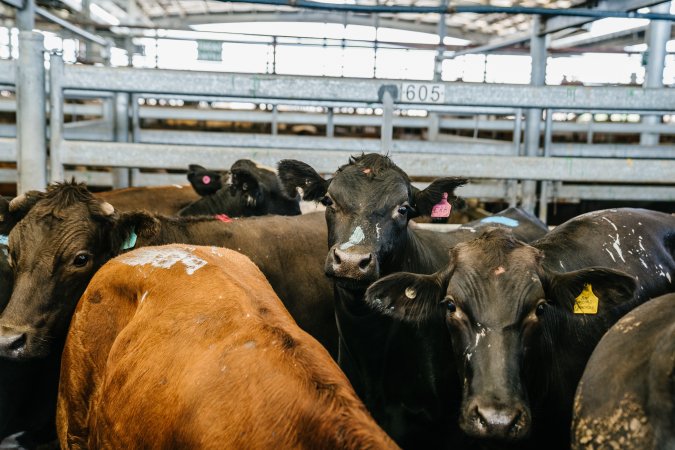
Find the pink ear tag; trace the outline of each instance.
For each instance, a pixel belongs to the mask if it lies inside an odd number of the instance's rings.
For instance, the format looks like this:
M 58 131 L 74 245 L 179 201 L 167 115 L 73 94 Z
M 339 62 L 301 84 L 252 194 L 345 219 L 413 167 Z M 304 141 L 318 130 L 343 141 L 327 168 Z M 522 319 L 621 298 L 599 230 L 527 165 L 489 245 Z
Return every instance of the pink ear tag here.
M 204 184 L 208 184 L 212 181 L 211 180 L 210 176 L 206 175 L 204 175 L 202 179 L 202 181 Z
M 452 205 L 447 201 L 448 193 L 443 193 L 442 198 L 440 202 L 433 206 L 431 214 L 431 218 L 447 218 L 450 216 L 452 209 Z

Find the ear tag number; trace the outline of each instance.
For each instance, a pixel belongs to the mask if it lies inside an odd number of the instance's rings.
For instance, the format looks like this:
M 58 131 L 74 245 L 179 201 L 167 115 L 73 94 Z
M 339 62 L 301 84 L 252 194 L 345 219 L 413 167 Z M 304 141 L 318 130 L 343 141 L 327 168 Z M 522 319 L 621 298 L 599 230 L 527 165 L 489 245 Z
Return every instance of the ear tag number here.
M 575 298 L 574 309 L 574 314 L 597 314 L 598 308 L 598 297 L 593 293 L 591 284 L 585 284 L 583 290 L 579 296 Z

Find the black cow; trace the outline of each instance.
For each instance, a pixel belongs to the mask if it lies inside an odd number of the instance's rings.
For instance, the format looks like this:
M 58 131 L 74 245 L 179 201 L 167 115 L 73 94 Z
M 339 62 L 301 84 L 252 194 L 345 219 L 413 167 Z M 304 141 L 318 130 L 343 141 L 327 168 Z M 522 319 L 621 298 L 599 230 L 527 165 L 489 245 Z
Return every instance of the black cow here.
M 13 292 L 7 306 L 0 316 L 0 357 L 23 361 L 48 360 L 53 363 L 41 373 L 49 379 L 40 385 L 49 391 L 43 402 L 53 426 L 53 404 L 56 394 L 59 360 L 69 322 L 76 304 L 91 278 L 101 265 L 127 248 L 168 243 L 227 246 L 247 255 L 258 265 L 300 326 L 311 333 L 335 355 L 337 346 L 337 333 L 334 317 L 330 286 L 321 268 L 327 250 L 325 225 L 320 213 L 293 217 L 272 216 L 242 219 L 227 224 L 213 217 L 171 218 L 140 212 L 116 213 L 112 206 L 95 198 L 83 184 L 65 183 L 50 186 L 46 192 L 31 192 L 15 199 L 9 204 L 0 202 L 0 233 L 9 233 L 9 247 L 15 280 Z
M 301 214 L 298 195 L 288 196 L 281 189 L 276 173 L 272 170 L 258 165 L 250 160 L 243 159 L 235 162 L 230 168 L 231 184 L 226 184 L 220 189 L 211 195 L 205 196 L 180 210 L 178 216 L 188 216 L 225 214 L 231 217 L 257 216 L 270 214 L 283 215 L 297 215 Z
M 384 316 L 400 318 L 411 324 L 436 329 L 439 320 L 444 320 L 452 340 L 453 354 L 462 388 L 461 427 L 467 434 L 480 438 L 504 441 L 530 439 L 519 444 L 519 448 L 564 448 L 569 448 L 569 428 L 574 391 L 588 357 L 603 333 L 630 308 L 651 297 L 674 290 L 670 279 L 675 273 L 675 216 L 633 208 L 589 213 L 567 222 L 531 245 L 519 241 L 502 229 L 486 231 L 480 238 L 458 245 L 452 250 L 449 265 L 431 275 L 395 274 L 371 285 L 366 301 Z M 437 362 L 436 374 L 443 377 L 446 364 Z M 439 345 L 428 340 L 429 348 Z
M 632 311 L 615 324 L 604 336 L 592 354 L 579 384 L 575 398 L 573 428 L 573 450 L 588 450 L 602 448 L 619 448 L 627 450 L 670 450 L 675 448 L 675 294 L 669 294 L 651 300 Z
M 417 326 L 398 322 L 374 312 L 363 302 L 367 286 L 381 276 L 400 270 L 431 273 L 448 263 L 448 248 L 475 235 L 471 226 L 457 233 L 439 233 L 408 226 L 409 220 L 418 215 L 428 215 L 445 192 L 454 200 L 453 190 L 467 181 L 461 178 L 439 178 L 422 192 L 412 186 L 407 175 L 386 156 L 369 154 L 353 158 L 338 170 L 330 180 L 325 180 L 309 166 L 299 161 L 286 160 L 279 163 L 279 176 L 291 196 L 302 187 L 304 200 L 321 201 L 326 207 L 329 252 L 325 262 L 325 273 L 334 280 L 336 319 L 340 333 L 339 363 L 377 421 L 401 446 L 411 448 L 436 448 L 451 445 L 456 433 L 446 426 L 453 420 L 460 395 L 457 382 L 448 384 L 447 379 L 457 372 L 445 356 L 450 350 L 450 342 L 440 320 L 435 328 L 421 329 Z M 443 377 L 437 376 L 435 360 L 442 366 Z M 537 237 L 547 232 L 543 223 Z M 428 339 L 438 344 L 429 348 Z
M 223 171 L 225 172 L 209 170 L 199 165 L 193 164 L 188 167 L 187 177 L 194 190 L 201 196 L 212 195 L 224 186 L 224 181 L 226 181 L 229 176 L 229 172 Z

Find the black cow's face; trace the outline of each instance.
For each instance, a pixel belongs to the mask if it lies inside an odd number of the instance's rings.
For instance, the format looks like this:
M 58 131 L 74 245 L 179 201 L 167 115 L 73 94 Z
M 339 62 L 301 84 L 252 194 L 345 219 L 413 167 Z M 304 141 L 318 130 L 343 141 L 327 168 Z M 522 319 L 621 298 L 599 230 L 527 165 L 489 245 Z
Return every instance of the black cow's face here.
M 410 219 L 419 214 L 429 214 L 434 204 L 440 201 L 443 192 L 453 193 L 455 188 L 465 183 L 464 179 L 446 178 L 437 180 L 423 192 L 413 188 L 408 176 L 387 157 L 377 154 L 368 154 L 351 160 L 339 169 L 331 180 L 324 180 L 311 167 L 296 161 L 282 161 L 279 166 L 279 177 L 292 193 L 296 187 L 303 188 L 304 200 L 320 200 L 326 207 L 329 252 L 325 264 L 325 273 L 344 287 L 364 288 L 369 284 L 400 266 L 405 253 L 408 235 L 407 225 Z
M 460 413 L 460 426 L 468 434 L 480 438 L 504 440 L 520 440 L 530 433 L 532 417 L 527 388 L 532 367 L 541 362 L 536 359 L 542 348 L 555 348 L 555 342 L 544 342 L 555 338 L 554 328 L 562 316 L 570 316 L 574 300 L 589 283 L 598 297 L 608 303 L 621 302 L 632 298 L 635 282 L 632 277 L 617 271 L 594 268 L 563 274 L 546 271 L 542 265 L 543 255 L 535 248 L 516 240 L 507 230 L 493 228 L 477 239 L 457 245 L 452 251 L 449 268 L 432 275 L 395 274 L 379 281 L 369 288 L 366 295 L 367 302 L 384 313 L 412 322 L 424 322 L 433 315 L 444 316 L 452 342 L 454 362 L 463 383 L 463 395 Z
M 9 235 L 9 256 L 14 278 L 14 290 L 0 318 L 0 356 L 16 359 L 26 359 L 44 357 L 51 351 L 53 341 L 63 338 L 76 303 L 94 273 L 110 255 L 109 241 L 102 238 L 106 228 L 111 227 L 113 210 L 109 204 L 92 199 L 88 202 L 67 203 L 46 194 L 25 211 L 25 216 L 14 226 Z M 13 201 L 8 214 L 12 214 L 12 210 L 21 210 L 21 204 L 28 201 L 20 197 Z

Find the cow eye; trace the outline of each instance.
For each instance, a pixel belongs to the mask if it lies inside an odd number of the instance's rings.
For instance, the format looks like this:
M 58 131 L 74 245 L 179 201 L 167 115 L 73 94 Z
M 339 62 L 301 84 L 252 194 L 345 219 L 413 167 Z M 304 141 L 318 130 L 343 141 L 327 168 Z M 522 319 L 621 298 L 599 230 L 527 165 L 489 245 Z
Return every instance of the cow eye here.
M 410 206 L 406 205 L 402 205 L 398 208 L 397 212 L 401 215 L 406 215 L 410 210 L 411 209 Z
M 535 312 L 536 316 L 540 317 L 545 311 L 546 307 L 546 303 L 542 302 L 536 306 Z
M 331 198 L 327 196 L 325 196 L 321 199 L 321 203 L 325 206 L 327 207 L 333 205 L 333 202 Z
M 85 253 L 78 253 L 75 257 L 73 261 L 73 265 L 77 267 L 82 267 L 86 265 L 89 261 L 90 257 L 89 254 Z
M 452 313 L 456 312 L 457 308 L 454 299 L 451 297 L 447 297 L 442 301 L 444 302 L 448 312 L 452 314 Z

